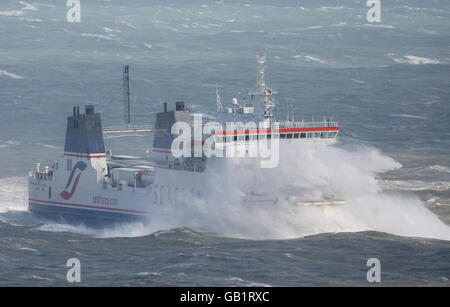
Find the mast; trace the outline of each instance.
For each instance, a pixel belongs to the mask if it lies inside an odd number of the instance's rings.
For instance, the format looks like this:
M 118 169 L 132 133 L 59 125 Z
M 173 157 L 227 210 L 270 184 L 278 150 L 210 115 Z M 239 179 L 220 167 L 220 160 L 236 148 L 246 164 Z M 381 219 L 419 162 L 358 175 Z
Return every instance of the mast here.
M 130 126 L 130 121 L 131 123 L 130 116 L 130 96 L 129 75 L 129 65 L 125 65 L 123 69 L 123 87 L 124 107 L 124 120 L 126 125 Z
M 262 54 L 257 54 L 256 57 L 258 65 L 257 81 L 255 88 L 248 94 L 257 101 L 254 103 L 255 111 L 256 115 L 263 119 L 267 119 L 273 116 L 272 110 L 275 105 L 271 97 L 273 95 L 278 93 L 273 90 L 266 85 L 265 76 L 265 72 L 266 54 L 265 52 Z

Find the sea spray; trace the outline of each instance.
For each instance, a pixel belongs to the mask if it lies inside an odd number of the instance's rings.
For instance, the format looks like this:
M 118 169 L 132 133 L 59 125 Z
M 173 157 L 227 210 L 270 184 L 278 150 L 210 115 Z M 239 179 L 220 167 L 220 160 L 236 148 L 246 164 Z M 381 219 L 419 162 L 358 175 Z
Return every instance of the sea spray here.
M 280 166 L 274 169 L 261 169 L 256 161 L 248 160 L 229 160 L 215 161 L 209 164 L 206 179 L 211 190 L 207 199 L 199 199 L 181 211 L 177 209 L 178 226 L 200 227 L 221 235 L 249 239 L 282 239 L 295 238 L 329 232 L 378 231 L 403 236 L 450 239 L 450 228 L 431 212 L 423 204 L 414 194 L 401 192 L 385 191 L 376 178 L 381 173 L 401 167 L 399 163 L 381 153 L 376 149 L 364 146 L 341 147 L 316 144 L 301 144 L 287 148 L 281 148 Z M 269 205 L 263 202 L 249 204 L 240 200 L 249 195 L 262 195 L 277 200 L 276 204 Z M 301 205 L 304 201 L 343 200 L 345 204 L 337 205 L 311 206 Z
M 384 188 L 377 178 L 381 173 L 401 167 L 399 163 L 384 155 L 376 149 L 365 146 L 326 146 L 319 144 L 301 144 L 280 149 L 280 165 L 273 169 L 261 169 L 256 159 L 218 159 L 209 161 L 202 184 L 210 188 L 206 198 L 198 198 L 184 206 L 167 206 L 151 216 L 146 223 L 117 224 L 103 229 L 94 229 L 81 225 L 70 226 L 46 221 L 37 228 L 44 231 L 69 231 L 101 237 L 129 237 L 142 236 L 164 230 L 182 227 L 198 228 L 219 236 L 258 240 L 265 239 L 289 239 L 325 233 L 371 231 L 378 231 L 401 236 L 422 237 L 450 240 L 450 228 L 435 215 L 412 193 Z M 1 182 L 3 187 L 0 191 L 1 202 L 0 214 L 26 213 L 26 182 L 23 178 L 3 178 Z M 344 204 L 316 206 L 305 206 L 303 201 L 342 200 Z M 243 202 L 242 198 L 254 196 L 276 200 L 272 203 L 263 201 Z

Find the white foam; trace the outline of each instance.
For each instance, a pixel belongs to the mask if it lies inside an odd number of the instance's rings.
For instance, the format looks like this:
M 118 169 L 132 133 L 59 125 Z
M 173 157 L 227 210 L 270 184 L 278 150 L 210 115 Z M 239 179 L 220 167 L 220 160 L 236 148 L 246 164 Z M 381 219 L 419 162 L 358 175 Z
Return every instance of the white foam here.
M 334 27 L 340 27 L 348 25 L 347 24 L 347 22 L 340 22 L 336 24 L 332 24 L 329 26 Z
M 450 190 L 450 182 L 440 181 L 426 182 L 418 180 L 385 180 L 381 183 L 387 186 L 393 187 L 399 190 L 410 191 L 433 191 L 440 192 Z
M 22 20 L 32 22 L 41 22 L 44 20 L 37 18 L 18 18 L 18 20 Z
M 325 25 L 316 25 L 305 27 L 298 27 L 297 30 L 317 30 L 332 27 L 342 27 L 347 25 L 347 22 L 339 22 L 335 24 Z
M 162 277 L 163 275 L 162 273 L 156 272 L 140 272 L 136 274 L 139 276 L 149 276 Z
M 27 201 L 28 199 L 28 195 L 27 182 L 25 177 L 12 177 L 10 178 L 0 178 L 0 213 L 12 211 L 26 211 L 28 207 Z
M 322 26 L 310 26 L 305 29 L 312 30 L 321 29 L 324 27 Z
M 9 16 L 21 16 L 25 15 L 25 12 L 21 11 L 0 11 L 0 15 Z
M 330 6 L 328 7 L 322 7 L 318 8 L 319 11 L 328 12 L 330 10 L 341 10 L 347 8 L 343 6 Z
M 47 223 L 38 227 L 38 230 L 50 232 L 68 232 L 88 235 L 100 238 L 129 237 L 140 237 L 159 232 L 163 229 L 168 229 L 175 225 L 170 225 L 165 222 L 161 223 L 156 222 L 151 224 L 137 222 L 125 223 L 107 226 L 101 229 L 89 227 L 82 223 L 74 225 L 73 224 L 53 223 Z
M 39 6 L 43 6 L 53 8 L 57 7 L 56 6 L 51 4 L 41 3 L 33 3 L 34 5 Z
M 114 34 L 105 35 L 101 34 L 83 33 L 81 36 L 83 37 L 96 38 L 107 40 L 117 40 L 117 39 Z
M 450 167 L 439 165 L 432 165 L 434 166 L 430 166 L 430 168 L 437 171 L 446 173 L 450 173 Z
M 10 145 L 12 145 L 17 146 L 21 144 L 21 143 L 20 141 L 12 140 L 8 140 L 6 143 Z
M 412 55 L 406 55 L 400 58 L 393 58 L 394 61 L 401 64 L 420 65 L 434 64 L 438 64 L 442 63 L 439 60 L 430 58 L 414 56 Z
M 364 24 L 364 26 L 369 27 L 377 28 L 382 29 L 395 29 L 395 27 L 390 25 L 380 24 Z
M 369 231 L 379 231 L 401 236 L 422 237 L 450 240 L 450 228 L 435 215 L 414 195 L 404 192 L 424 188 L 429 189 L 426 183 L 417 181 L 400 182 L 378 181 L 376 177 L 383 172 L 401 167 L 399 163 L 383 155 L 376 149 L 365 147 L 343 148 L 310 144 L 288 147 L 281 146 L 279 167 L 275 169 L 260 169 L 258 161 L 252 160 L 240 165 L 234 161 L 221 159 L 220 163 L 208 162 L 207 172 L 201 184 L 206 184 L 211 191 L 211 199 L 199 199 L 182 208 L 167 206 L 163 215 L 155 213 L 149 223 L 137 223 L 123 224 L 100 230 L 92 229 L 81 225 L 75 226 L 49 223 L 38 228 L 44 231 L 66 231 L 101 237 L 131 237 L 142 236 L 157 232 L 162 235 L 170 234 L 171 229 L 182 227 L 198 228 L 221 236 L 252 239 L 289 239 L 324 233 Z M 0 178 L 0 212 L 11 211 L 24 211 L 27 207 L 26 178 Z M 265 193 L 279 200 L 276 205 L 265 205 L 261 203 L 250 204 L 241 202 L 241 196 L 251 190 L 260 193 Z M 329 196 L 346 202 L 341 205 L 316 207 L 310 206 L 298 205 L 298 201 L 317 201 Z M 392 185 L 386 190 L 385 185 Z M 449 188 L 448 183 L 444 188 Z
M 350 79 L 356 83 L 361 84 L 367 84 L 367 82 L 356 79 Z
M 39 253 L 39 251 L 35 249 L 26 247 L 22 247 L 19 249 L 23 251 L 30 252 Z
M 15 79 L 24 79 L 23 77 L 18 75 L 4 70 L 0 70 L 0 77 L 4 76 L 9 77 Z
M 231 237 L 259 239 L 285 239 L 330 232 L 378 231 L 403 236 L 436 238 L 450 240 L 450 228 L 429 210 L 425 206 L 415 195 L 385 191 L 382 186 L 375 178 L 379 173 L 401 167 L 398 163 L 374 149 L 363 147 L 352 149 L 345 149 L 312 145 L 304 145 L 284 150 L 281 155 L 279 168 L 272 170 L 251 169 L 242 166 L 234 167 L 232 162 L 226 167 L 218 167 L 208 180 L 209 186 L 212 190 L 213 199 L 205 201 L 198 200 L 194 205 L 181 212 L 177 210 L 169 224 L 176 225 L 197 226 L 212 232 Z M 250 187 L 256 188 L 258 192 L 264 192 L 279 198 L 278 204 L 274 206 L 254 205 L 243 204 L 238 200 Z M 310 206 L 297 206 L 296 198 L 313 201 L 318 200 L 328 195 L 333 195 L 337 199 L 344 199 L 345 205 L 314 207 Z M 210 169 L 217 166 L 207 164 Z M 164 219 L 160 219 L 159 224 L 164 223 Z
M 36 11 L 39 9 L 35 6 L 30 4 L 23 1 L 20 1 L 18 2 L 26 7 L 21 8 L 23 9 L 21 10 L 27 10 Z
M 52 279 L 47 278 L 38 276 L 36 275 L 32 275 L 33 280 L 34 279 L 41 280 L 52 281 Z
M 310 61 L 319 62 L 317 63 L 324 64 L 329 64 L 326 61 L 319 58 L 307 55 L 304 56 L 305 60 Z
M 132 29 L 138 29 L 138 26 L 137 26 L 129 21 L 125 20 L 116 20 L 115 23 L 121 25 L 125 26 Z
M 107 27 L 102 27 L 102 28 L 105 32 L 110 33 L 116 32 L 117 33 L 121 33 L 121 31 L 116 29 L 112 29 Z
M 427 119 L 427 117 L 425 116 L 414 115 L 408 114 L 392 114 L 389 116 L 396 117 L 408 118 L 417 119 Z

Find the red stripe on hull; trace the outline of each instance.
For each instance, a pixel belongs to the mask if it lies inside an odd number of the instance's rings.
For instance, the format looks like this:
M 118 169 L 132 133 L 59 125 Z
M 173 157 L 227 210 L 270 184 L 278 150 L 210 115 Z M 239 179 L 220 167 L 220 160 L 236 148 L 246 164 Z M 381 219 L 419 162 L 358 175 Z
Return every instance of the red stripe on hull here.
M 47 201 L 35 199 L 30 198 L 29 201 L 44 203 L 51 204 L 69 206 L 73 207 L 77 207 L 93 209 L 100 209 L 108 211 L 125 212 L 143 214 L 149 214 L 149 212 L 133 210 L 129 210 L 123 209 L 113 208 L 101 207 L 83 204 L 66 203 L 51 201 Z

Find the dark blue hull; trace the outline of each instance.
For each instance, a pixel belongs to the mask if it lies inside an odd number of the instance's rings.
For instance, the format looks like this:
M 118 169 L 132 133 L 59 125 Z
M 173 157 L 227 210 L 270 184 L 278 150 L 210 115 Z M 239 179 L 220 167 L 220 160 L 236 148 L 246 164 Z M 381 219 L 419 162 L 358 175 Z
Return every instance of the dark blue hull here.
M 48 205 L 29 201 L 29 211 L 35 215 L 63 223 L 74 224 L 83 224 L 90 227 L 97 228 L 102 228 L 120 223 L 141 222 L 149 221 L 147 217 L 124 213 L 109 212 L 75 208 L 71 208 L 54 205 Z

